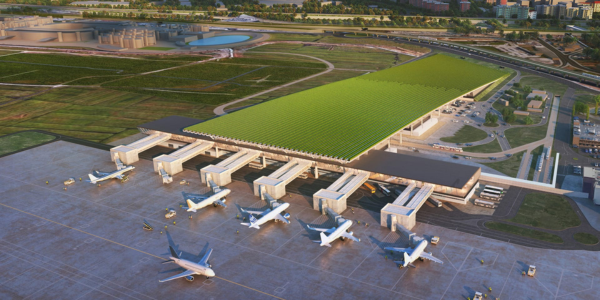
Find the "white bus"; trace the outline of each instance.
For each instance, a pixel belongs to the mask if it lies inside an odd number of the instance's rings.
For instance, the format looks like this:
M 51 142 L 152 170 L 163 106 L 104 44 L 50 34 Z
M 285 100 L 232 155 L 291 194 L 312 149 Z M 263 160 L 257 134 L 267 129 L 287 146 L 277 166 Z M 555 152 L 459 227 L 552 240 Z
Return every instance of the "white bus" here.
M 490 200 L 499 201 L 501 197 L 500 195 L 496 194 L 492 194 L 484 192 L 481 192 L 479 197 Z
M 497 195 L 499 197 L 501 197 L 503 195 L 502 192 L 501 192 L 494 190 L 489 189 L 485 189 L 481 192 L 484 193 L 488 194 Z
M 504 193 L 504 189 L 503 188 L 489 185 L 485 185 L 484 190 L 486 189 L 491 190 L 495 190 L 501 193 Z
M 389 190 L 387 188 L 382 185 L 378 183 L 377 184 L 381 192 L 386 196 L 390 196 L 391 194 Z
M 434 199 L 430 198 L 426 199 L 435 206 L 438 207 L 442 207 L 442 205 L 443 205 L 441 201 Z
M 479 199 L 475 199 L 474 201 L 474 205 L 490 208 L 496 208 L 497 206 L 496 204 L 491 202 Z

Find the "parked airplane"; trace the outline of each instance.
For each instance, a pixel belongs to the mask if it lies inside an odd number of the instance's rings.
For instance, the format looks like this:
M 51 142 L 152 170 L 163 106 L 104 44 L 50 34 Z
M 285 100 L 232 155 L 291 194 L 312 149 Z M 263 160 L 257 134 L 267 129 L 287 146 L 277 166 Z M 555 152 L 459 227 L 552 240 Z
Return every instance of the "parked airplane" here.
M 133 166 L 126 166 L 119 160 L 121 159 L 116 158 L 115 163 L 117 166 L 117 170 L 112 172 L 102 172 L 94 170 L 92 174 L 88 174 L 89 178 L 90 178 L 89 182 L 93 184 L 110 179 L 116 178 L 117 179 L 124 180 L 128 179 L 124 173 L 131 171 L 136 168 Z
M 290 224 L 289 217 L 290 217 L 289 213 L 285 213 L 285 209 L 289 207 L 290 203 L 280 203 L 276 201 L 272 201 L 272 207 L 264 211 L 252 210 L 246 210 L 242 209 L 243 212 L 249 213 L 249 222 L 240 223 L 243 225 L 249 226 L 249 228 L 253 228 L 260 229 L 259 226 L 271 220 L 280 221 Z M 259 214 L 259 219 L 253 216 L 253 214 Z
M 354 223 L 350 220 L 345 220 L 341 225 L 337 227 L 333 227 L 330 229 L 318 228 L 314 228 L 307 226 L 310 229 L 316 231 L 320 231 L 320 235 L 321 241 L 312 241 L 320 244 L 320 246 L 324 246 L 331 247 L 330 243 L 339 238 L 342 240 L 349 239 L 358 242 L 361 240 L 353 236 L 353 232 L 349 232 L 349 227 Z
M 180 258 L 181 252 L 178 255 L 173 248 L 174 247 L 168 246 L 171 253 L 170 260 L 163 262 L 164 263 L 170 263 L 172 262 L 187 270 L 179 274 L 159 281 L 160 282 L 164 282 L 184 277 L 189 281 L 194 281 L 194 275 L 203 275 L 208 279 L 215 276 L 215 272 L 210 268 L 212 267 L 208 262 L 209 257 L 212 253 L 212 249 L 208 249 L 208 250 L 202 259 L 197 263 L 184 259 Z
M 403 267 L 409 266 L 415 268 L 415 267 L 412 263 L 418 259 L 422 260 L 427 259 L 439 263 L 444 264 L 440 259 L 434 257 L 431 252 L 428 253 L 424 251 L 427 246 L 428 242 L 423 239 L 418 243 L 416 247 L 412 248 L 385 247 L 384 249 L 399 252 L 404 252 L 404 261 L 394 261 L 399 264 Z
M 215 207 L 219 205 L 225 208 L 228 206 L 223 202 L 226 202 L 226 196 L 232 192 L 228 189 L 224 189 L 216 193 L 209 197 L 192 196 L 186 200 L 188 206 L 187 209 L 188 212 L 194 212 L 207 206 L 211 204 Z M 195 202 L 191 199 L 193 199 L 200 202 Z

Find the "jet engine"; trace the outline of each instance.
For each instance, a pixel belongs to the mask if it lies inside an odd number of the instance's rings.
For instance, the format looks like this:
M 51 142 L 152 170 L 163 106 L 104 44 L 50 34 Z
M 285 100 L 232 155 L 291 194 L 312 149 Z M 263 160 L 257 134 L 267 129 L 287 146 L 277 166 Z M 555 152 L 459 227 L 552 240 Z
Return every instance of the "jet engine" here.
M 194 281 L 194 277 L 192 276 L 186 276 L 185 279 L 190 282 Z

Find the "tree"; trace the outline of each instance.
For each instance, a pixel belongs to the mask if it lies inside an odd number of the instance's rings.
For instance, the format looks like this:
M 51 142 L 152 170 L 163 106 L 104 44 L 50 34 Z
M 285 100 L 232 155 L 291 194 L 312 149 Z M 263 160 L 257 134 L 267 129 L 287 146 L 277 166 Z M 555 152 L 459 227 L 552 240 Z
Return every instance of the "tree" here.
M 506 120 L 507 117 L 513 113 L 511 109 L 507 107 L 503 108 L 501 113 L 502 113 L 503 118 Z
M 487 112 L 485 118 L 485 123 L 488 124 L 496 124 L 498 120 L 498 116 L 496 114 L 489 112 Z
M 526 116 L 524 120 L 526 125 L 530 125 L 534 123 L 533 119 L 529 116 Z
M 511 123 L 515 121 L 516 119 L 516 118 L 515 114 L 511 112 L 511 114 L 506 117 L 505 120 L 506 122 Z
M 546 37 L 547 40 L 549 40 L 553 39 L 553 36 L 551 34 L 547 34 Z
M 600 95 L 596 95 L 598 96 L 594 97 L 595 105 L 595 112 L 597 116 L 599 113 L 598 109 L 600 102 Z
M 524 93 L 528 94 L 532 92 L 532 88 L 529 86 L 524 86 L 523 89 Z
M 524 106 L 524 103 L 522 99 L 518 98 L 517 98 L 512 101 L 513 105 L 517 108 L 520 108 Z
M 572 44 L 578 41 L 577 40 L 575 37 L 574 37 L 570 35 L 564 35 L 563 38 L 563 42 L 568 45 Z

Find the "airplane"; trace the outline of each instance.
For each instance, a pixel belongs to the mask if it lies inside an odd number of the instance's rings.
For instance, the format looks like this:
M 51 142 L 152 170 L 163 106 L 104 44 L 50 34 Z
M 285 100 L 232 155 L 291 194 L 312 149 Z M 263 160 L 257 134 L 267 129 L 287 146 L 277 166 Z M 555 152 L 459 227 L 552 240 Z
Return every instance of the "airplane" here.
M 444 264 L 440 259 L 434 257 L 431 252 L 423 252 L 429 243 L 424 239 L 418 243 L 416 247 L 412 248 L 385 247 L 384 249 L 399 252 L 404 252 L 404 261 L 394 261 L 403 267 L 409 266 L 415 269 L 415 267 L 412 263 L 418 259 L 422 260 L 427 259 L 439 263 Z
M 212 267 L 208 262 L 209 257 L 212 253 L 212 249 L 208 249 L 208 250 L 202 259 L 197 263 L 181 258 L 181 251 L 178 255 L 173 247 L 169 245 L 169 249 L 171 253 L 170 260 L 163 262 L 164 263 L 174 263 L 187 270 L 174 276 L 164 279 L 158 281 L 160 282 L 164 282 L 184 277 L 189 281 L 194 281 L 194 275 L 204 275 L 208 279 L 215 276 L 215 272 L 211 269 Z
M 349 227 L 354 223 L 350 220 L 347 220 L 337 227 L 332 227 L 331 229 L 317 228 L 313 228 L 307 225 L 308 228 L 315 231 L 320 231 L 320 235 L 321 241 L 312 241 L 320 244 L 320 246 L 324 246 L 331 247 L 330 243 L 339 238 L 343 241 L 343 240 L 348 239 L 358 242 L 361 240 L 353 236 L 353 232 L 349 232 Z
M 89 182 L 93 184 L 110 179 L 115 178 L 122 180 L 128 178 L 123 174 L 130 171 L 136 168 L 133 166 L 126 166 L 121 162 L 119 158 L 115 158 L 115 162 L 117 166 L 117 170 L 112 172 L 101 172 L 94 169 L 93 174 L 88 174 L 89 178 L 90 178 Z
M 246 80 L 249 81 L 253 81 L 257 83 L 260 83 L 266 81 L 270 81 L 266 79 L 268 78 L 272 75 L 269 75 L 265 77 L 260 79 L 254 80 Z
M 226 200 L 226 196 L 232 192 L 228 189 L 224 189 L 219 191 L 211 196 L 207 197 L 193 196 L 187 199 L 186 200 L 188 206 L 187 209 L 188 212 L 194 212 L 207 206 L 211 204 L 215 207 L 219 205 L 225 208 L 228 206 L 224 203 Z M 192 199 L 200 201 L 195 203 Z
M 249 219 L 249 223 L 247 222 L 241 223 L 242 225 L 249 226 L 249 228 L 253 228 L 260 229 L 259 226 L 271 220 L 275 220 L 275 222 L 281 221 L 287 223 L 285 224 L 290 224 L 289 217 L 290 217 L 289 213 L 285 213 L 285 209 L 289 207 L 290 203 L 281 203 L 273 201 L 272 207 L 264 211 L 252 210 L 247 210 L 241 209 L 242 211 L 250 214 Z M 253 216 L 253 214 L 259 214 L 259 219 Z

